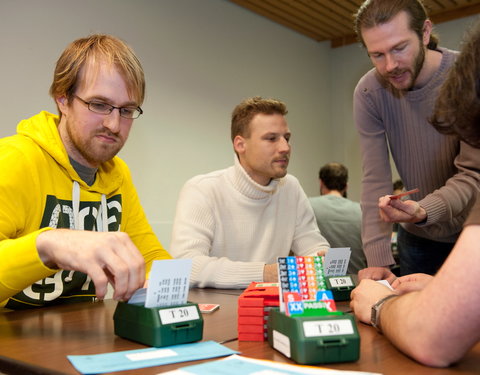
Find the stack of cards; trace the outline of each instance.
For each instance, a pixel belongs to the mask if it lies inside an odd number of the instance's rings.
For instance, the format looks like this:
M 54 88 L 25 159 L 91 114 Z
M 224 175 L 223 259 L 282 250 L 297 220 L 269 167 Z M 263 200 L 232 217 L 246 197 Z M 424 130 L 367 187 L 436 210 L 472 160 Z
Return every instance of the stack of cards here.
M 336 311 L 336 307 L 333 296 L 331 291 L 327 289 L 324 273 L 324 262 L 321 256 L 290 256 L 286 257 L 279 257 L 278 262 L 280 285 L 279 295 L 280 299 L 280 310 L 288 316 L 293 315 L 325 315 Z
M 238 303 L 238 341 L 267 341 L 267 321 L 269 313 L 271 309 L 279 306 L 279 283 L 264 283 L 252 282 L 243 293 L 239 296 Z

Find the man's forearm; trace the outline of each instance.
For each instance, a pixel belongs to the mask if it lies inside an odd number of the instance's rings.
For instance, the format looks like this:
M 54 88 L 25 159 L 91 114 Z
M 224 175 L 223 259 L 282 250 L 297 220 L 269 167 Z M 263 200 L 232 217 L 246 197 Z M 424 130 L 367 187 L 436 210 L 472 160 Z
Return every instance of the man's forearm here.
M 424 292 L 411 292 L 388 301 L 382 307 L 381 324 L 382 332 L 396 347 L 417 361 L 428 366 L 441 367 L 446 367 L 452 363 L 452 359 L 446 357 L 440 347 L 446 345 L 442 341 L 441 334 L 435 334 L 442 331 L 442 328 L 437 326 L 437 320 L 429 316 L 428 312 L 422 310 L 420 300 L 425 297 Z

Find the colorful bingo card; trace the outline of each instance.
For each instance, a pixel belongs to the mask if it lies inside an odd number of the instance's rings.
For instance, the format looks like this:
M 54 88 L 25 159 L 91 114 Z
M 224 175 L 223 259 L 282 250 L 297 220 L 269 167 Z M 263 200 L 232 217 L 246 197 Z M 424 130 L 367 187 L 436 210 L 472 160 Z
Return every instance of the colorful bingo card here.
M 295 256 L 290 256 L 286 257 L 279 257 L 278 262 L 280 281 L 281 292 L 295 292 L 299 293 L 303 300 L 315 300 L 317 291 L 326 289 L 326 284 L 323 269 L 323 260 L 321 256 L 309 256 L 305 257 Z
M 278 262 L 280 285 L 280 310 L 286 312 L 288 316 L 293 313 L 299 313 L 304 314 L 307 310 L 316 309 L 320 309 L 332 311 L 336 309 L 331 292 L 327 290 L 324 272 L 323 257 L 319 256 L 308 256 L 304 257 L 298 256 L 290 256 L 288 257 L 279 257 Z M 326 303 L 315 303 L 320 301 L 326 301 Z

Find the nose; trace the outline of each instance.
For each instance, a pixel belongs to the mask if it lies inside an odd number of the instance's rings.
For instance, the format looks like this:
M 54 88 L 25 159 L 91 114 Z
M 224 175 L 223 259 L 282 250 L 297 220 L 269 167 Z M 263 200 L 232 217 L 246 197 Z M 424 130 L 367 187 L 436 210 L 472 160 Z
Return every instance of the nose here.
M 105 127 L 115 134 L 119 132 L 121 119 L 120 113 L 118 108 L 114 108 L 112 112 L 109 114 L 104 116 L 103 125 Z
M 386 70 L 387 72 L 391 72 L 395 70 L 398 66 L 398 64 L 394 56 L 390 54 L 386 54 L 385 56 Z
M 282 153 L 286 153 L 290 152 L 291 146 L 289 142 L 289 141 L 284 138 L 281 138 L 279 144 L 279 152 Z

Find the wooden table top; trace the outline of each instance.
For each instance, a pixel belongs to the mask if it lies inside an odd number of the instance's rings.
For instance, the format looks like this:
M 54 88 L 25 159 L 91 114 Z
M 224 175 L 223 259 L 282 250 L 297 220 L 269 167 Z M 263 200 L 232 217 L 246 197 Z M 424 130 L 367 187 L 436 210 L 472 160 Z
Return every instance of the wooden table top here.
M 15 374 L 79 374 L 65 356 L 96 354 L 145 348 L 146 346 L 115 336 L 113 328 L 113 314 L 117 303 L 111 299 L 102 302 L 90 303 L 81 303 L 22 311 L 0 312 L 0 373 Z M 330 364 L 324 366 L 332 369 L 366 371 L 390 374 L 425 375 L 480 374 L 480 344 L 476 345 L 460 363 L 447 369 L 428 368 L 415 362 L 395 349 L 384 337 L 371 327 L 357 322 L 361 340 L 360 358 L 357 362 Z M 188 300 L 199 303 L 220 303 L 220 309 L 210 314 L 203 314 L 204 322 L 203 341 L 214 340 L 249 357 L 291 363 L 289 359 L 269 346 L 267 342 L 238 342 L 237 337 L 237 300 L 241 290 L 192 289 Z M 113 374 L 154 374 L 201 362 L 194 362 L 176 364 L 118 372 Z M 340 309 L 348 309 L 348 303 L 339 303 Z

